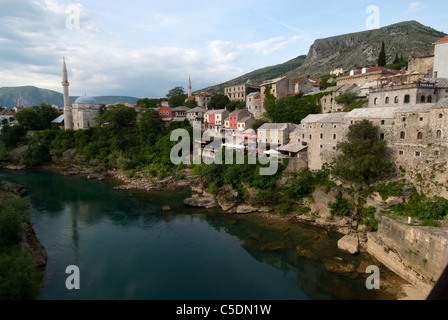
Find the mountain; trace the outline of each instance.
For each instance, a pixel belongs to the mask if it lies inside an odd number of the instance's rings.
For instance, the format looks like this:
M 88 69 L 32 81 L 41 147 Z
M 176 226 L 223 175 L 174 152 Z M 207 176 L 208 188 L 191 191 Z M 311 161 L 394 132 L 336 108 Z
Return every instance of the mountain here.
M 256 70 L 224 83 L 210 87 L 200 90 L 202 92 L 209 92 L 211 93 L 224 92 L 224 87 L 231 86 L 245 83 L 249 80 L 259 84 L 267 80 L 276 78 L 285 74 L 301 66 L 305 61 L 307 57 L 306 55 L 301 55 L 282 64 L 271 66 Z
M 370 65 L 376 65 L 383 41 L 386 47 L 387 63 L 391 64 L 397 55 L 408 59 L 413 50 L 417 56 L 430 55 L 434 54 L 434 48 L 433 43 L 447 35 L 446 34 L 421 24 L 415 21 L 409 21 L 396 24 L 378 29 L 355 33 L 323 39 L 316 40 L 310 49 L 304 64 L 290 71 L 286 75 L 290 77 L 309 75 L 312 77 L 318 77 L 328 73 L 336 68 L 341 68 L 345 70 Z
M 316 40 L 306 56 L 300 56 L 285 63 L 257 70 L 221 84 L 200 90 L 212 92 L 223 92 L 226 86 L 241 84 L 250 79 L 259 83 L 284 75 L 292 79 L 301 76 L 308 76 L 316 78 L 329 73 L 336 68 L 349 69 L 371 65 L 376 65 L 383 40 L 386 46 L 387 62 L 391 64 L 397 54 L 407 59 L 413 50 L 417 56 L 430 55 L 434 52 L 433 43 L 447 35 L 446 34 L 421 24 L 415 21 L 406 21 L 382 28 Z
M 59 106 L 63 106 L 63 94 L 55 91 L 29 86 L 24 86 L 22 87 L 6 87 L 0 88 L 0 106 L 5 106 L 11 108 L 17 106 L 18 102 L 22 106 L 28 107 L 37 106 L 43 103 L 50 104 L 54 104 Z M 117 96 L 102 96 L 100 97 L 94 97 L 99 104 L 112 104 L 122 102 L 126 102 L 132 104 L 134 104 L 140 99 L 135 97 Z M 70 97 L 70 103 L 73 103 L 77 97 Z

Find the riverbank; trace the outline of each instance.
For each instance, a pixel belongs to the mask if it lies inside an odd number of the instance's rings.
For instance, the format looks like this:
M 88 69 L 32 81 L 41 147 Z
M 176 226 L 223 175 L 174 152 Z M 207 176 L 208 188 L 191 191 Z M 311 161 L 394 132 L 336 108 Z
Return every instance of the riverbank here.
M 304 223 L 341 234 L 340 249 L 356 255 L 365 254 L 370 258 L 366 260 L 375 260 L 397 274 L 409 283 L 403 284 L 389 284 L 384 280 L 382 288 L 389 290 L 399 299 L 416 300 L 425 300 L 433 282 L 425 280 L 426 286 L 418 286 L 418 282 L 426 277 L 420 273 L 415 273 L 414 277 L 419 281 L 414 281 L 412 274 L 403 276 L 399 271 L 414 267 L 399 255 L 384 260 L 381 254 L 381 250 L 390 252 L 398 244 L 381 242 L 376 247 L 372 245 L 378 237 L 378 232 L 372 232 L 364 225 L 353 219 L 346 217 L 332 217 L 327 203 L 333 201 L 339 190 L 326 191 L 322 189 L 317 190 L 301 204 L 310 208 L 311 212 L 301 214 L 293 213 L 282 216 L 274 212 L 273 208 L 240 203 L 236 192 L 227 188 L 216 194 L 210 194 L 208 189 L 204 187 L 200 179 L 192 174 L 188 169 L 184 170 L 182 179 L 166 178 L 162 179 L 150 178 L 139 172 L 134 173 L 132 178 L 126 173 L 116 170 L 112 170 L 98 173 L 91 169 L 72 167 L 51 166 L 43 168 L 59 174 L 78 176 L 83 176 L 89 179 L 106 180 L 111 182 L 116 190 L 141 191 L 155 191 L 174 190 L 188 188 L 192 191 L 192 197 L 185 199 L 185 204 L 194 207 L 213 209 L 219 209 L 230 215 L 250 215 L 265 220 L 267 224 L 282 224 L 286 227 L 293 223 Z M 368 204 L 381 208 L 385 206 L 385 202 L 377 195 L 372 195 L 369 199 Z M 338 266 L 347 272 L 353 271 L 353 266 L 344 267 Z M 297 248 L 298 254 L 308 254 Z M 358 271 L 363 268 L 357 267 Z
M 0 296 L 7 300 L 12 299 L 30 299 L 38 293 L 39 289 L 43 287 L 44 281 L 44 273 L 47 262 L 47 253 L 44 247 L 36 236 L 33 225 L 29 219 L 28 209 L 29 204 L 26 200 L 27 191 L 26 187 L 6 181 L 0 181 L 0 203 L 5 206 L 1 208 L 2 220 L 2 227 L 6 234 L 2 234 L 2 250 L 2 259 L 8 259 L 10 268 L 14 269 L 13 273 L 9 270 L 1 270 L 7 273 L 0 275 L 4 277 L 5 282 L 13 282 L 10 284 L 2 285 L 0 290 L 6 290 L 5 286 L 8 287 L 7 292 L 1 292 Z M 17 285 L 16 281 L 21 284 L 15 290 L 11 290 L 10 285 Z

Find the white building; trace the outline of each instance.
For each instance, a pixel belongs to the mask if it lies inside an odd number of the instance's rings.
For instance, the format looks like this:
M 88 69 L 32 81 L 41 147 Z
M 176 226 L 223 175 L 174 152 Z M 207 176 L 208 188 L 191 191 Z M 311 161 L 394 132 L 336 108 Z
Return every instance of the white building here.
M 435 47 L 434 51 L 435 55 L 434 60 L 434 77 L 437 78 L 448 78 L 448 35 L 440 40 L 434 43 Z

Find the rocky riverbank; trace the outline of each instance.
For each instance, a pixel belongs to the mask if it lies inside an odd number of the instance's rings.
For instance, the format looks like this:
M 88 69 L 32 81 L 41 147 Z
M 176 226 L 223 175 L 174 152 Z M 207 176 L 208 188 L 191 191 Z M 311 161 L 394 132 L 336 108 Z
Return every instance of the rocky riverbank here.
M 309 197 L 303 200 L 301 206 L 310 208 L 309 213 L 293 213 L 282 216 L 275 212 L 274 208 L 253 203 L 242 203 L 238 192 L 228 187 L 222 189 L 215 194 L 211 194 L 209 190 L 198 177 L 192 175 L 191 171 L 187 169 L 182 172 L 182 179 L 176 179 L 169 177 L 161 179 L 151 178 L 140 172 L 136 172 L 131 178 L 127 173 L 117 170 L 110 170 L 99 173 L 92 169 L 74 166 L 52 166 L 44 168 L 65 175 L 84 176 L 88 179 L 109 180 L 113 182 L 115 190 L 144 191 L 154 191 L 175 190 L 189 188 L 192 192 L 192 196 L 184 200 L 186 206 L 210 209 L 221 209 L 223 213 L 231 215 L 239 215 L 246 214 L 255 215 L 267 221 L 277 221 L 284 224 L 303 223 L 333 231 L 342 235 L 338 245 L 339 249 L 354 255 L 367 253 L 382 263 L 389 269 L 395 272 L 410 283 L 398 289 L 401 299 L 407 299 L 418 300 L 425 299 L 436 279 L 432 278 L 428 279 L 424 273 L 418 272 L 403 274 L 400 270 L 412 269 L 415 267 L 400 255 L 385 260 L 381 252 L 390 252 L 392 248 L 399 245 L 400 240 L 396 239 L 397 243 L 380 241 L 378 234 L 356 219 L 339 216 L 332 216 L 328 205 L 341 191 L 336 189 L 326 193 L 324 189 L 318 189 Z M 397 199 L 389 199 L 387 203 L 378 196 L 374 194 L 368 200 L 367 206 L 373 206 L 379 209 L 384 208 Z M 251 198 L 251 189 L 246 197 Z M 298 248 L 298 253 L 303 254 L 302 249 Z M 339 263 L 338 269 L 344 264 Z M 343 195 L 349 197 L 349 193 Z

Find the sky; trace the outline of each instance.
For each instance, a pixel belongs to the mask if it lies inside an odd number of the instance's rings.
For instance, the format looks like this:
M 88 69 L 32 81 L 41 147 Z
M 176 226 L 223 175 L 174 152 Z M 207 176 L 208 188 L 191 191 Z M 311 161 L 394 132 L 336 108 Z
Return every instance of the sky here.
M 301 55 L 306 55 L 314 41 L 318 39 L 382 27 L 404 21 L 414 20 L 448 34 L 448 0 L 415 1 L 409 0 L 390 1 L 374 0 L 305 1 L 299 0 L 229 0 L 225 1 L 203 0 L 129 0 L 125 1 L 105 0 L 92 1 L 48 0 L 0 0 L 0 87 L 10 87 L 30 85 L 62 92 L 62 59 L 66 60 L 70 85 L 70 95 L 102 96 L 106 95 L 157 98 L 165 97 L 170 89 L 179 86 L 187 89 L 190 76 L 194 91 L 227 81 L 257 69 L 282 63 Z

